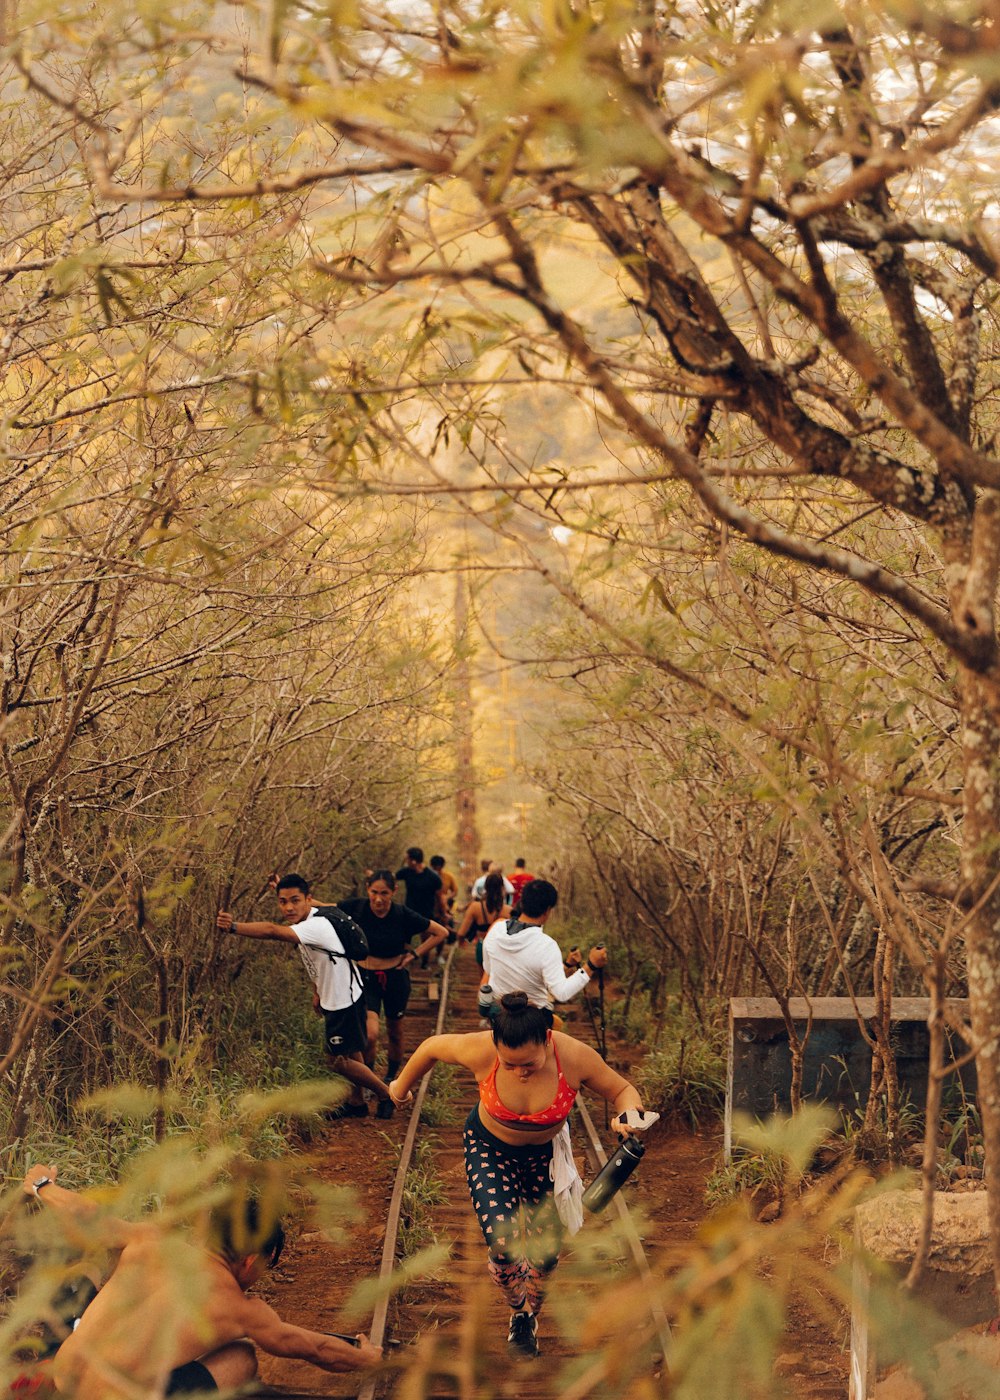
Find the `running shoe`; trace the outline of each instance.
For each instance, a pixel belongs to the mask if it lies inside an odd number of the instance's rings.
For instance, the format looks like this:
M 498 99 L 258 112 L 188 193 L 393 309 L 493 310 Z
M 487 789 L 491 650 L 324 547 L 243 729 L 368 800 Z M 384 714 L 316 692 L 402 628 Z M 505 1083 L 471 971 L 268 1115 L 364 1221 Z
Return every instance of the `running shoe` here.
M 527 1358 L 536 1358 L 539 1353 L 537 1338 L 537 1319 L 529 1312 L 519 1311 L 511 1314 L 507 1343 L 509 1351 Z
M 346 1102 L 341 1104 L 337 1108 L 327 1111 L 326 1116 L 327 1121 L 336 1121 L 348 1118 L 368 1117 L 368 1107 L 366 1103 L 356 1104 Z

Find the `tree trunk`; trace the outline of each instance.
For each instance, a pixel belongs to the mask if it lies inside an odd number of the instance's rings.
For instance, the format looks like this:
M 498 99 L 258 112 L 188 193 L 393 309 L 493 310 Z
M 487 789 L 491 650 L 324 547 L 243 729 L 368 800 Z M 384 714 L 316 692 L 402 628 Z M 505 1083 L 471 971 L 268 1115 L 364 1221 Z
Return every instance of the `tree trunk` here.
M 1000 679 L 995 672 L 978 674 L 965 670 L 961 675 L 963 718 L 963 754 L 965 771 L 962 876 L 974 902 L 966 930 L 969 999 L 976 1056 L 979 1104 L 982 1120 L 994 1277 L 1000 1282 L 1000 1042 L 1000 880 L 997 875 L 998 819 L 1000 815 Z

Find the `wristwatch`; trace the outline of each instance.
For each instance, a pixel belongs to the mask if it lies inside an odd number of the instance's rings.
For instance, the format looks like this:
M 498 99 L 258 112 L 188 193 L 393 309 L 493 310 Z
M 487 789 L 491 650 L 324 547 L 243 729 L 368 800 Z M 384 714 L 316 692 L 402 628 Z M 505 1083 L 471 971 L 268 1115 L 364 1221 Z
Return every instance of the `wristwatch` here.
M 44 1186 L 51 1184 L 51 1178 L 46 1176 L 31 1182 L 35 1197 L 37 1197 Z

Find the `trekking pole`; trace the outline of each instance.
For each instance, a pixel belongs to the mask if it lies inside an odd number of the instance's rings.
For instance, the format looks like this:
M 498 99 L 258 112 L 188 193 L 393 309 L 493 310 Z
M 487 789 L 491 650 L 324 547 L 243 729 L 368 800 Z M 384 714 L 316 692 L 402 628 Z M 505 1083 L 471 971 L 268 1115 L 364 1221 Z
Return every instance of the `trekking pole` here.
M 599 1008 L 600 1042 L 600 1050 L 602 1058 L 606 1060 L 607 1056 L 605 1002 L 604 967 L 597 969 L 599 996 L 598 1000 Z
M 594 1036 L 600 1053 L 600 1034 L 598 1022 L 593 1007 L 593 998 L 586 994 L 586 991 L 583 996 L 583 1000 Z
M 602 1060 L 607 1061 L 606 1032 L 604 971 L 603 967 L 597 969 L 598 989 L 599 1025 L 599 1047 Z M 606 1100 L 604 1106 L 604 1124 L 606 1132 L 609 1127 L 609 1107 Z

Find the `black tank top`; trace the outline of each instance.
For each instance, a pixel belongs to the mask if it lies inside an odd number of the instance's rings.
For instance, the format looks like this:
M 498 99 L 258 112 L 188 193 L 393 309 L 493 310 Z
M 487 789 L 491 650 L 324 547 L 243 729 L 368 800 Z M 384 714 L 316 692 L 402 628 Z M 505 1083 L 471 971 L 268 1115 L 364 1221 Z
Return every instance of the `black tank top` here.
M 502 917 L 503 905 L 495 914 L 490 914 L 485 905 L 485 901 L 481 899 L 477 901 L 480 911 L 486 917 L 486 922 L 483 923 L 475 922 L 473 927 L 477 934 L 481 933 L 485 934 L 492 925 L 495 922 Z

